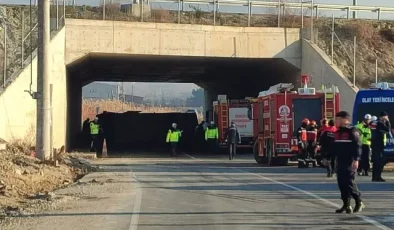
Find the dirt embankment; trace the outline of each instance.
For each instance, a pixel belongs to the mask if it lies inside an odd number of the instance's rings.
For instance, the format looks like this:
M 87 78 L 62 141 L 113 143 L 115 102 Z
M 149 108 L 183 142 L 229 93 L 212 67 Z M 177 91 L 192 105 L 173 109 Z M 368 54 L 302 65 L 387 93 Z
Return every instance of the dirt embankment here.
M 375 82 L 375 63 L 377 58 L 378 64 L 378 81 L 385 81 L 394 82 L 394 21 L 386 21 L 356 20 L 336 20 L 335 27 L 335 31 L 338 37 L 334 39 L 334 62 L 343 72 L 349 79 L 353 80 L 353 56 L 354 38 L 356 35 L 356 84 L 360 87 L 367 87 L 373 82 Z M 319 29 L 319 46 L 329 55 L 331 55 L 331 20 L 318 20 L 317 25 Z M 339 38 L 341 42 L 337 39 Z
M 56 199 L 51 191 L 71 184 L 76 180 L 80 178 L 93 169 L 88 163 L 75 157 L 62 157 L 59 166 L 56 167 L 51 164 L 42 162 L 36 158 L 29 156 L 29 148 L 22 146 L 11 145 L 6 151 L 0 151 L 0 220 L 10 216 L 16 216 L 24 213 L 28 213 L 34 210 L 44 209 L 49 206 L 49 202 L 53 201 Z

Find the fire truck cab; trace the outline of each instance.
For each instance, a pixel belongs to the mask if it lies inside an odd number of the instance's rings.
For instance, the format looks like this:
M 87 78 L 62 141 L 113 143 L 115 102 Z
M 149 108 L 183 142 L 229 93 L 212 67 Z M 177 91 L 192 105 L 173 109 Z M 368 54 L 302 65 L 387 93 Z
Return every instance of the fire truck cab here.
M 236 146 L 239 148 L 252 148 L 255 140 L 254 135 L 255 125 L 253 120 L 249 119 L 248 113 L 252 103 L 256 103 L 258 99 L 249 98 L 238 100 L 240 99 L 234 99 L 228 100 L 226 95 L 219 95 L 218 100 L 213 102 L 213 119 L 215 123 L 218 127 L 219 135 L 219 141 L 220 147 L 227 147 L 226 138 L 226 134 L 231 122 L 234 122 L 240 134 L 241 138 L 241 143 Z
M 305 118 L 316 121 L 320 126 L 320 120 L 325 117 L 331 120 L 339 109 L 339 94 L 338 89 L 335 85 L 330 88 L 323 87 L 318 91 L 314 88 L 307 87 L 309 80 L 309 75 L 303 75 L 302 78 L 303 87 L 294 92 L 292 83 L 282 83 L 272 86 L 268 90 L 260 92 L 258 98 L 258 102 L 253 104 L 253 115 L 256 114 L 255 118 L 257 127 L 255 131 L 256 140 L 254 144 L 254 157 L 257 163 L 267 163 L 271 165 L 286 165 L 289 159 L 297 160 L 298 150 L 297 130 L 301 124 L 301 121 Z

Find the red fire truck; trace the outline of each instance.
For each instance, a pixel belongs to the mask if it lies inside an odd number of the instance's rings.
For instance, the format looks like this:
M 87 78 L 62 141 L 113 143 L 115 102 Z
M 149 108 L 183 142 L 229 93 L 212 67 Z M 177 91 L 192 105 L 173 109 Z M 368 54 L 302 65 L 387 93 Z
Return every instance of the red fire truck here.
M 257 103 L 252 104 L 253 115 L 258 115 L 253 117 L 257 124 L 254 134 L 257 138 L 254 145 L 254 157 L 257 163 L 267 163 L 271 165 L 286 165 L 289 159 L 297 160 L 298 150 L 298 144 L 296 132 L 303 118 L 316 121 L 320 125 L 320 120 L 325 117 L 331 120 L 339 109 L 339 94 L 338 89 L 335 85 L 329 88 L 322 87 L 322 90 L 318 91 L 314 88 L 307 87 L 309 80 L 309 75 L 302 75 L 302 81 L 303 87 L 298 89 L 298 91 L 293 91 L 294 86 L 290 83 L 283 83 L 272 86 L 266 91 L 260 92 Z
M 231 122 L 234 122 L 240 134 L 241 138 L 241 144 L 238 144 L 237 147 L 243 148 L 247 147 L 252 148 L 254 143 L 255 137 L 254 135 L 255 131 L 255 122 L 249 118 L 248 113 L 250 108 L 253 103 L 257 103 L 257 99 L 249 98 L 239 100 L 235 99 L 228 100 L 226 95 L 218 95 L 218 101 L 213 101 L 213 119 L 215 123 L 218 127 L 219 133 L 219 139 L 220 147 L 224 147 L 227 145 L 225 141 L 227 131 Z

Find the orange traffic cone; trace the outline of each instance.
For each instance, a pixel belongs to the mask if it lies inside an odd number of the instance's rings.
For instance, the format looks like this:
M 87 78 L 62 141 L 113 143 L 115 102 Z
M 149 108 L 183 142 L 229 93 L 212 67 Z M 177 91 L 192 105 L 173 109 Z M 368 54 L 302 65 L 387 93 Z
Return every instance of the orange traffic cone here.
M 103 158 L 107 158 L 108 156 L 107 151 L 106 140 L 104 137 L 103 147 L 102 152 L 102 156 Z

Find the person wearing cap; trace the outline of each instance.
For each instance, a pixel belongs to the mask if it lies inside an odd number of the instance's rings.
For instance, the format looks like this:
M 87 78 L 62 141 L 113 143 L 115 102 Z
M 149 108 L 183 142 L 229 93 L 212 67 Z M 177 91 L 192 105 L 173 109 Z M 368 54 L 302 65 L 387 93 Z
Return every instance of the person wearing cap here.
M 229 129 L 226 134 L 226 140 L 228 145 L 229 153 L 229 160 L 232 160 L 236 154 L 236 147 L 237 143 L 241 143 L 241 139 L 240 134 L 237 128 L 236 127 L 234 122 L 231 122 L 230 128 Z
M 333 145 L 328 154 L 337 158 L 337 181 L 343 203 L 343 206 L 334 212 L 338 213 L 345 213 L 360 212 L 365 207 L 361 199 L 361 195 L 355 182 L 355 177 L 357 173 L 358 166 L 362 151 L 361 137 L 357 128 L 350 125 L 350 115 L 345 111 L 341 111 L 336 114 L 335 119 L 336 125 L 340 128 L 335 132 Z M 354 210 L 352 208 L 350 202 L 352 197 L 356 203 Z M 324 161 L 324 165 L 328 165 L 328 161 Z
M 304 118 L 300 127 L 298 128 L 297 133 L 298 147 L 299 151 L 298 156 L 298 166 L 299 168 L 303 168 L 307 166 L 307 162 L 306 161 L 308 153 L 307 151 L 308 145 L 307 132 L 307 128 L 310 122 L 309 123 L 309 119 L 305 118 Z
M 180 140 L 182 132 L 177 128 L 177 124 L 175 123 L 173 123 L 171 128 L 168 131 L 166 139 L 166 142 L 170 144 L 171 145 L 171 149 L 170 156 L 174 157 L 177 156 L 177 150 L 178 144 Z
M 333 177 L 333 175 L 335 171 L 335 157 L 331 156 L 329 156 L 330 148 L 332 148 L 332 146 L 334 139 L 334 135 L 337 130 L 335 126 L 335 122 L 331 119 L 328 123 L 321 132 L 321 135 L 319 139 L 319 143 L 321 147 L 321 153 L 323 157 L 328 163 L 326 166 L 327 170 L 327 177 Z
M 356 128 L 360 131 L 362 144 L 362 153 L 360 162 L 358 170 L 358 174 L 361 176 L 368 176 L 368 171 L 370 168 L 370 154 L 371 148 L 370 150 L 371 142 L 371 133 L 370 124 L 372 116 L 369 114 L 364 115 L 364 120 L 356 125 Z
M 207 128 L 205 132 L 205 139 L 208 143 L 211 153 L 215 153 L 217 152 L 218 136 L 219 138 L 218 128 L 215 124 L 214 121 L 211 121 L 210 125 Z
M 371 128 L 372 134 L 371 146 L 372 148 L 372 162 L 373 166 L 372 171 L 372 181 L 379 182 L 385 182 L 381 175 L 384 167 L 384 162 L 383 155 L 385 147 L 387 143 L 387 135 L 391 130 L 391 124 L 389 120 L 388 113 L 383 111 L 380 115 L 379 119 L 375 122 L 376 124 L 374 128 Z

